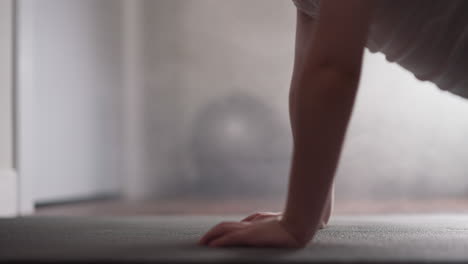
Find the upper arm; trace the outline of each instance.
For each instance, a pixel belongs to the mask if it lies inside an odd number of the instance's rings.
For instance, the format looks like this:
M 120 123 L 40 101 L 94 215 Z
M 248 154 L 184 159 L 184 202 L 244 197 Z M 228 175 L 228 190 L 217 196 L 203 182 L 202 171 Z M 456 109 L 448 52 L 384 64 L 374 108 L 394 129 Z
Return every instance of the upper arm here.
M 360 74 L 363 52 L 367 37 L 368 28 L 372 13 L 373 7 L 373 0 L 322 0 L 320 6 L 319 15 L 319 19 L 313 20 L 298 12 L 296 44 L 296 58 L 297 62 L 296 66 L 300 66 L 306 71 L 312 71 L 320 69 L 328 69 L 355 76 Z

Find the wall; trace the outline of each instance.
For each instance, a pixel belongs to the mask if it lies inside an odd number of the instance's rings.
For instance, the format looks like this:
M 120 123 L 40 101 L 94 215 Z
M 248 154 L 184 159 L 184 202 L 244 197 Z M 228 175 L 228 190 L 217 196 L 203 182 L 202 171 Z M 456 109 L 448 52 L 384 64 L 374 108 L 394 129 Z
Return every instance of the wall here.
M 139 192 L 141 197 L 156 197 L 173 196 L 192 192 L 226 195 L 230 193 L 272 194 L 278 197 L 285 195 L 291 146 L 287 102 L 287 98 L 292 69 L 296 12 L 294 5 L 290 1 L 276 0 L 245 0 L 227 1 L 205 0 L 173 0 L 151 1 L 142 1 L 142 39 L 141 64 L 144 71 L 141 88 L 143 135 L 140 147 L 146 158 L 142 163 L 144 167 Z M 339 199 L 360 198 L 419 198 L 433 196 L 467 195 L 466 180 L 468 144 L 465 136 L 468 131 L 468 102 L 439 90 L 432 84 L 419 82 L 408 72 L 396 65 L 388 64 L 382 55 L 366 52 L 361 85 L 337 174 L 337 194 Z

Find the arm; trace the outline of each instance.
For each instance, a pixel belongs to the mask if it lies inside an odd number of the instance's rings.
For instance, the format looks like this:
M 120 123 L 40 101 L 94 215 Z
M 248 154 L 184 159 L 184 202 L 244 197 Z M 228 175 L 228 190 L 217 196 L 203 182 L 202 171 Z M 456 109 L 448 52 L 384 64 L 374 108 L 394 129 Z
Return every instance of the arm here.
M 366 0 L 328 0 L 321 3 L 319 21 L 314 21 L 298 11 L 295 60 L 290 96 L 290 114 L 294 145 L 287 203 L 281 223 L 295 238 L 303 243 L 307 243 L 312 238 L 320 223 L 321 216 L 333 179 L 354 103 L 360 76 L 364 45 L 366 40 L 369 21 L 372 13 L 372 1 Z
M 291 122 L 293 129 L 294 148 L 291 168 L 288 198 L 283 217 L 279 220 L 273 217 L 266 221 L 222 222 L 211 229 L 199 240 L 199 244 L 217 247 L 245 245 L 253 246 L 304 247 L 312 237 L 318 227 L 323 209 L 334 175 L 346 130 L 352 111 L 360 75 L 364 43 L 367 35 L 367 27 L 370 17 L 372 0 L 322 0 L 319 22 L 315 22 L 299 13 L 298 20 L 294 72 L 291 85 Z

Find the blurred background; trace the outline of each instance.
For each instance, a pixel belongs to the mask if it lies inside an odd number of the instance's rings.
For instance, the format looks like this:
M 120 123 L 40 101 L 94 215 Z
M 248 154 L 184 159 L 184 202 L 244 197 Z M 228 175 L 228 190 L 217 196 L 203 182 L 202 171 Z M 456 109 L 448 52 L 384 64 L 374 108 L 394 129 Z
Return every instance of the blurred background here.
M 288 109 L 288 95 L 292 72 L 296 18 L 296 9 L 292 1 L 278 0 L 40 0 L 18 0 L 16 4 L 18 74 L 17 78 L 18 148 L 17 156 L 20 176 L 20 198 L 23 211 L 41 214 L 238 213 L 248 213 L 255 210 L 282 210 L 285 203 L 292 146 Z M 389 64 L 381 54 L 372 54 L 366 50 L 359 92 L 336 176 L 336 213 L 447 211 L 468 210 L 465 200 L 468 196 L 468 101 L 439 90 L 432 84 L 416 80 L 412 74 L 394 64 Z

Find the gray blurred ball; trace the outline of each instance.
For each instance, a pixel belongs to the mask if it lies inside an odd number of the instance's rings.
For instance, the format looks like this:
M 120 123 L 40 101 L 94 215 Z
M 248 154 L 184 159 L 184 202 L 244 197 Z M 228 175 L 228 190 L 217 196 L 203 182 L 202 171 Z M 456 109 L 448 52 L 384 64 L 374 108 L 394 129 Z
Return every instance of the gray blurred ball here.
M 286 122 L 281 122 L 274 110 L 267 106 L 262 101 L 244 93 L 236 93 L 227 97 L 218 99 L 206 105 L 198 114 L 194 120 L 192 143 L 192 151 L 198 174 L 199 192 L 204 194 L 229 196 L 234 195 L 254 195 L 258 196 L 278 193 L 286 190 L 291 149 L 291 134 Z

